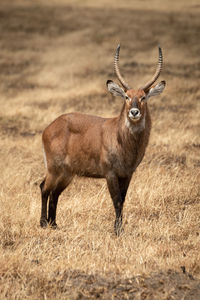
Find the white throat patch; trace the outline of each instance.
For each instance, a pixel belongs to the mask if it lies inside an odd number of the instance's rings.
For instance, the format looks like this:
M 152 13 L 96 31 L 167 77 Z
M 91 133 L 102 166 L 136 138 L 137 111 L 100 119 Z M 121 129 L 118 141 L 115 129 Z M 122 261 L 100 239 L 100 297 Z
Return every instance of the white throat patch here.
M 145 128 L 145 115 L 142 120 L 137 123 L 135 123 L 135 124 L 131 122 L 128 118 L 126 118 L 125 123 L 125 125 L 129 130 L 131 134 L 138 133 L 144 130 Z

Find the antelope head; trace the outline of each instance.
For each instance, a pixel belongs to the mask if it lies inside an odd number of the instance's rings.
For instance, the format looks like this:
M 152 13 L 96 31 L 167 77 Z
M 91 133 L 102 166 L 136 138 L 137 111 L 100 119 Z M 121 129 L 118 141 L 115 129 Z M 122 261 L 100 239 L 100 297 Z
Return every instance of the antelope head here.
M 159 52 L 159 56 L 158 65 L 155 73 L 151 79 L 144 85 L 137 90 L 130 87 L 125 81 L 122 76 L 120 72 L 118 63 L 119 61 L 119 57 L 120 45 L 118 45 L 115 56 L 114 61 L 114 67 L 117 77 L 123 88 L 122 88 L 117 84 L 110 80 L 107 81 L 107 87 L 110 93 L 111 93 L 115 96 L 119 96 L 125 99 L 125 108 L 128 121 L 135 123 L 142 119 L 145 115 L 146 108 L 146 104 L 149 98 L 157 95 L 161 94 L 165 87 L 165 81 L 162 81 L 154 86 L 153 85 L 156 81 L 161 73 L 163 61 L 162 51 L 160 47 L 158 48 Z

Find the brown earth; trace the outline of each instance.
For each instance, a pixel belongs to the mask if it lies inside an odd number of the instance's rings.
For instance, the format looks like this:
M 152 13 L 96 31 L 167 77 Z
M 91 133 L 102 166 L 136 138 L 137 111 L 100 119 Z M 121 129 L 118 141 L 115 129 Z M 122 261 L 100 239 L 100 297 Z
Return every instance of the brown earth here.
M 200 294 L 200 161 L 200 92 L 199 88 L 200 66 L 199 20 L 200 8 L 198 1 L 124 1 L 84 1 L 33 1 L 17 0 L 13 1 L 1 1 L 0 12 L 0 138 L 0 159 L 1 176 L 0 199 L 0 299 L 97 299 L 200 299 Z M 116 46 L 120 41 L 121 45 L 120 67 L 125 77 L 131 85 L 138 87 L 152 76 L 157 62 L 157 45 L 161 44 L 164 54 L 164 66 L 161 78 L 166 80 L 167 86 L 162 96 L 151 100 L 149 104 L 153 123 L 151 138 L 145 158 L 134 175 L 129 189 L 124 209 L 124 234 L 117 239 L 113 232 L 114 211 L 104 180 L 76 178 L 59 199 L 57 222 L 59 227 L 57 231 L 39 229 L 40 197 L 39 185 L 45 173 L 41 145 L 41 132 L 55 118 L 64 112 L 79 111 L 104 116 L 113 116 L 118 114 L 122 105 L 121 99 L 109 96 L 105 86 L 107 79 L 117 80 L 113 70 L 113 57 Z

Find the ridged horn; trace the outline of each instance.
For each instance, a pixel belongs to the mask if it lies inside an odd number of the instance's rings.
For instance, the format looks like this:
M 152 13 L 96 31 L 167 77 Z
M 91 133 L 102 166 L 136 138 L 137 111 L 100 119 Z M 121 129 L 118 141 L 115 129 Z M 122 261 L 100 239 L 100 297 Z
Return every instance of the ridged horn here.
M 130 89 L 129 85 L 127 84 L 120 73 L 119 68 L 118 61 L 119 63 L 119 57 L 120 47 L 120 43 L 117 47 L 114 59 L 114 69 L 116 74 L 118 78 L 118 79 L 122 85 L 126 90 L 126 91 Z
M 161 72 L 163 63 L 163 59 L 162 50 L 160 46 L 158 46 L 159 53 L 159 57 L 158 64 L 156 71 L 151 80 L 146 83 L 146 84 L 139 89 L 143 90 L 144 90 L 144 91 L 149 89 L 152 85 L 158 78 Z

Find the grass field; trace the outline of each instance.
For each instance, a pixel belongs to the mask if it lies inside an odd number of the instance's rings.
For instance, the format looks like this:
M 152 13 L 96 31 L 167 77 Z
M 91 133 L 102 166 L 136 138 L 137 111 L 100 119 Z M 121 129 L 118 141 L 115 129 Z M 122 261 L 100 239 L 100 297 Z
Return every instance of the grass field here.
M 0 159 L 1 179 L 0 194 L 0 299 L 94 299 L 99 297 L 106 299 L 200 299 L 200 91 L 199 87 L 200 67 L 199 17 L 200 6 L 198 1 L 128 1 L 92 1 L 43 1 L 1 1 L 0 14 Z M 118 239 L 113 233 L 114 209 L 104 180 L 76 178 L 59 198 L 57 218 L 58 230 L 40 229 L 39 224 L 41 203 L 39 185 L 45 174 L 41 141 L 41 133 L 47 125 L 62 113 L 77 111 L 104 116 L 116 116 L 120 111 L 123 100 L 109 96 L 105 84 L 108 79 L 117 80 L 113 70 L 113 59 L 116 46 L 121 42 L 120 64 L 122 72 L 129 83 L 137 88 L 152 76 L 157 63 L 157 44 L 163 47 L 164 65 L 161 80 L 166 79 L 167 85 L 161 97 L 150 98 L 149 105 L 153 123 L 150 141 L 145 157 L 132 179 L 124 207 L 124 232 Z

